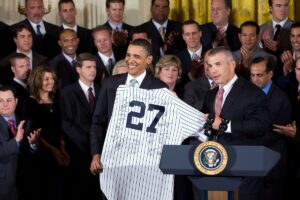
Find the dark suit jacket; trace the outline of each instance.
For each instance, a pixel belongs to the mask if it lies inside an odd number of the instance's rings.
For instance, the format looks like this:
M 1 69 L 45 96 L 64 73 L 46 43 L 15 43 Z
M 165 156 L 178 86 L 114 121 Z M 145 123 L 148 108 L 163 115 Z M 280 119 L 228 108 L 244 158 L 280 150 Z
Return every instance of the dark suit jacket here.
M 211 45 L 212 47 L 212 42 L 213 42 L 215 38 L 217 33 L 217 29 L 216 25 L 211 22 L 200 26 L 200 28 L 202 32 L 201 42 L 203 45 L 204 46 Z M 239 39 L 238 35 L 239 31 L 239 28 L 231 24 L 229 24 L 227 29 L 226 32 L 226 37 L 228 44 L 233 52 L 239 49 L 241 45 Z
M 13 78 L 14 76 L 13 72 L 11 70 L 10 60 L 13 54 L 11 54 L 9 55 L 0 61 L 0 83 L 3 84 L 9 84 Z M 35 68 L 35 67 L 46 63 L 48 59 L 44 56 L 33 51 L 32 52 L 32 67 Z
M 265 94 L 257 87 L 245 79 L 240 77 L 234 84 L 225 101 L 222 108 L 220 116 L 231 121 L 231 133 L 226 133 L 220 136 L 219 143 L 226 144 L 246 145 L 255 144 L 260 144 L 259 138 L 270 132 L 271 126 L 271 120 L 267 104 L 267 98 Z M 205 104 L 207 107 L 209 113 L 214 112 L 214 107 L 216 95 L 219 88 L 215 88 L 215 89 L 208 91 L 205 100 Z
M 32 49 L 37 52 L 51 59 L 53 57 L 58 54 L 57 53 L 56 51 L 59 47 L 57 46 L 59 46 L 57 40 L 57 36 L 59 32 L 59 27 L 53 24 L 43 21 L 46 30 L 46 34 L 42 37 L 38 37 L 34 29 L 31 25 L 28 19 L 26 19 L 22 21 L 15 24 L 11 26 L 12 30 L 16 25 L 23 23 L 21 24 L 25 24 L 31 29 L 33 40 L 33 44 Z
M 103 82 L 96 106 L 92 121 L 92 125 L 90 135 L 91 133 L 91 151 L 92 155 L 97 154 L 101 154 L 103 146 L 107 128 L 111 117 L 114 103 L 117 89 L 119 85 L 126 83 L 127 73 L 123 74 L 116 75 L 109 77 Z M 147 73 L 147 74 L 142 83 L 140 88 L 149 89 L 155 89 L 167 87 L 166 84 Z
M 144 30 L 147 32 L 151 39 L 152 51 L 152 55 L 157 58 L 161 57 L 160 53 L 160 49 L 163 45 L 163 41 L 161 37 L 159 32 L 152 21 L 152 19 L 151 19 L 143 24 L 142 24 L 137 27 L 136 28 L 140 30 Z M 185 45 L 181 35 L 181 26 L 182 25 L 177 22 L 170 20 L 168 20 L 167 28 L 165 36 L 166 39 L 170 33 L 174 31 L 178 33 L 179 33 L 179 37 L 173 42 L 175 43 L 174 48 L 170 49 L 165 52 L 165 54 L 174 54 L 184 49 Z
M 184 92 L 183 101 L 200 111 L 202 111 L 201 110 L 203 106 L 206 93 L 206 92 L 210 90 L 210 84 L 207 78 L 207 77 L 204 76 L 197 79 L 186 84 L 184 88 Z
M 90 110 L 89 106 L 88 101 L 79 83 L 77 82 L 64 88 L 61 93 L 61 97 L 60 102 L 63 109 L 61 110 L 62 120 L 62 128 L 67 138 L 66 142 L 69 141 L 72 143 L 67 145 L 70 146 L 90 155 L 90 127 L 91 127 L 93 111 Z M 100 88 L 97 84 L 94 85 L 95 93 L 95 99 L 98 100 L 98 95 Z
M 77 35 L 80 40 L 77 51 L 76 50 L 77 54 L 89 52 L 90 53 L 92 53 L 94 48 L 94 44 L 91 32 L 92 31 L 88 29 L 77 25 Z M 63 29 L 64 30 L 62 25 L 60 28 L 60 33 Z M 61 49 L 62 48 L 59 48 L 57 54 L 60 53 Z M 59 33 L 58 35 L 57 42 L 59 39 Z
M 61 53 L 55 57 L 51 60 L 48 62 L 49 67 L 55 71 L 58 79 L 58 89 L 61 89 L 68 85 L 75 83 L 78 79 L 78 75 L 75 68 L 71 65 L 62 53 Z
M 18 155 L 20 151 L 18 145 L 16 141 L 13 137 L 8 124 L 2 116 L 0 114 L 0 170 L 0 199 L 3 200 L 16 200 L 17 198 L 17 190 L 16 179 L 18 160 Z
M 2 46 L 2 48 L 0 48 L 0 59 L 4 58 L 5 57 L 11 52 L 13 51 L 13 49 L 12 45 L 10 45 L 8 40 L 9 36 L 9 26 L 2 22 L 0 22 L 0 43 Z
M 17 95 L 18 101 L 17 106 L 15 111 L 16 115 L 22 117 L 23 111 L 23 107 L 24 101 L 28 96 L 29 98 L 29 91 L 17 82 L 13 80 L 10 85 L 15 89 Z
M 128 46 L 130 41 L 129 42 L 129 37 L 128 37 L 126 43 L 122 45 L 118 46 L 113 45 L 113 49 L 116 54 L 121 58 L 125 58 Z M 130 25 L 125 23 L 122 23 L 122 30 L 126 30 L 128 31 L 128 35 L 129 35 L 133 28 L 134 27 Z M 111 30 L 112 30 L 112 28 L 108 22 L 108 21 L 104 24 L 103 25 L 107 27 Z

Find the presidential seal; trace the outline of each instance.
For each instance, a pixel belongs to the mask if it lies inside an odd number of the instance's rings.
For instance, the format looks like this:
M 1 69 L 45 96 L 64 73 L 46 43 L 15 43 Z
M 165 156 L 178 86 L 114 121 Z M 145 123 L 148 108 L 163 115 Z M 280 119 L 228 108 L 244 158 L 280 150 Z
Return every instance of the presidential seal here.
M 209 175 L 215 175 L 221 173 L 225 168 L 227 164 L 228 160 L 228 156 L 226 151 L 224 147 L 220 144 L 214 141 L 207 141 L 209 142 L 204 142 L 199 145 L 196 149 L 194 153 L 194 162 L 198 170 L 204 174 Z

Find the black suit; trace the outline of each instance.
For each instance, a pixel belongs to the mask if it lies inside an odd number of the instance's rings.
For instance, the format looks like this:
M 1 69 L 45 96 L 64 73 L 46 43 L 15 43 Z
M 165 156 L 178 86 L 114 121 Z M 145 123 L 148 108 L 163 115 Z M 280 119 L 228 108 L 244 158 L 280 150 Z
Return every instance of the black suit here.
M 12 56 L 15 53 L 12 53 L 0 61 L 0 83 L 3 84 L 9 84 L 13 78 L 14 76 L 13 72 L 11 71 L 11 67 L 10 60 Z M 32 68 L 36 68 L 35 67 L 46 63 L 48 59 L 44 56 L 33 51 L 32 52 Z
M 203 45 L 204 46 L 211 45 L 212 47 L 212 43 L 215 39 L 217 34 L 217 29 L 216 25 L 211 22 L 212 23 L 207 23 L 203 25 L 200 26 L 200 28 L 202 32 L 201 42 Z M 235 51 L 239 49 L 240 49 L 241 45 L 238 35 L 239 31 L 239 28 L 233 25 L 229 24 L 227 29 L 226 32 L 226 38 L 227 42 L 230 47 L 231 51 Z
M 58 89 L 61 89 L 68 85 L 75 83 L 78 79 L 78 75 L 76 71 L 75 66 L 72 66 L 62 53 L 61 53 L 55 57 L 51 60 L 48 62 L 49 67 L 55 71 L 58 79 Z
M 69 199 L 98 199 L 95 197 L 100 196 L 99 176 L 93 176 L 89 170 L 91 161 L 90 146 L 90 134 L 89 134 L 92 121 L 92 116 L 93 112 L 90 108 L 84 92 L 78 82 L 77 83 L 67 86 L 61 91 L 61 107 L 63 108 L 61 112 L 62 116 L 62 129 L 65 135 L 65 147 L 70 156 L 71 161 L 69 166 L 67 184 L 69 189 L 67 193 Z M 95 83 L 94 87 L 95 91 L 95 99 L 97 99 L 100 88 Z
M 113 45 L 113 49 L 116 54 L 121 58 L 125 58 L 127 50 L 129 43 L 130 42 L 128 38 L 127 37 L 126 43 L 122 45 L 118 46 Z M 134 27 L 130 25 L 125 23 L 122 23 L 122 30 L 126 30 L 128 31 L 128 35 L 132 30 L 133 28 Z M 111 30 L 112 30 L 112 28 L 108 22 L 108 21 L 104 24 L 103 25 L 107 27 Z
M 0 48 L 0 59 L 4 58 L 6 56 L 11 52 L 13 51 L 13 49 L 12 45 L 9 45 L 9 40 L 8 42 L 9 34 L 9 26 L 2 22 L 0 22 L 0 43 L 2 46 L 2 48 Z
M 92 53 L 94 48 L 94 44 L 91 32 L 92 31 L 88 29 L 77 25 L 77 35 L 80 40 L 77 51 L 76 50 L 77 54 L 89 52 L 90 53 Z M 63 26 L 60 27 L 60 33 L 63 29 L 64 30 Z M 61 50 L 61 48 L 59 48 L 57 52 L 57 55 Z M 59 37 L 58 36 L 57 41 L 59 40 Z
M 238 78 L 229 93 L 223 105 L 220 116 L 231 121 L 231 133 L 227 133 L 220 135 L 218 142 L 227 145 L 255 145 L 260 144 L 260 140 L 265 134 L 270 132 L 271 124 L 271 120 L 267 104 L 267 96 L 257 87 L 243 78 Z M 262 198 L 262 192 L 263 184 L 262 179 L 253 177 L 249 178 L 245 178 L 244 182 L 241 185 L 239 190 L 240 200 L 257 200 Z M 208 91 L 205 100 L 205 104 L 207 107 L 209 113 L 214 113 L 214 104 L 218 88 Z
M 147 22 L 136 27 L 139 30 L 143 30 L 148 33 L 151 39 L 152 53 L 153 57 L 157 59 L 161 57 L 160 50 L 160 49 L 163 45 L 163 41 L 159 32 L 151 19 Z M 181 26 L 182 25 L 177 22 L 170 20 L 168 20 L 167 29 L 165 34 L 165 38 L 167 38 L 170 33 L 174 31 L 175 32 L 179 34 L 178 38 L 174 41 L 174 48 L 170 49 L 169 49 L 164 53 L 167 54 L 174 54 L 184 49 L 185 45 L 181 35 Z
M 15 112 L 17 115 L 22 117 L 23 111 L 23 107 L 24 101 L 28 96 L 29 98 L 29 91 L 20 84 L 14 80 L 13 80 L 10 85 L 15 89 L 17 95 L 18 101 L 17 106 Z
M 209 79 L 208 81 L 207 77 L 204 76 L 190 82 L 185 85 L 184 92 L 183 101 L 185 101 L 185 102 L 198 110 L 201 110 L 203 106 L 205 97 L 207 91 L 209 91 L 211 87 L 210 86 Z
M 11 26 L 12 30 L 15 26 L 19 24 L 23 24 L 27 25 L 30 29 L 32 34 L 33 40 L 33 44 L 32 49 L 37 52 L 51 59 L 53 57 L 57 54 L 58 44 L 57 40 L 57 36 L 59 32 L 59 27 L 53 24 L 43 21 L 45 28 L 46 32 L 44 36 L 42 37 L 37 36 L 34 27 L 32 27 L 28 19 L 26 19 L 22 21 L 15 24 Z
M 92 121 L 92 125 L 90 135 L 91 133 L 91 151 L 92 155 L 97 154 L 101 154 L 103 146 L 107 128 L 111 117 L 114 103 L 117 89 L 119 85 L 126 83 L 127 73 L 126 74 L 122 74 L 109 77 L 104 81 L 99 96 L 96 106 Z M 149 74 L 147 74 L 139 88 L 148 89 L 155 89 L 167 87 L 166 84 Z

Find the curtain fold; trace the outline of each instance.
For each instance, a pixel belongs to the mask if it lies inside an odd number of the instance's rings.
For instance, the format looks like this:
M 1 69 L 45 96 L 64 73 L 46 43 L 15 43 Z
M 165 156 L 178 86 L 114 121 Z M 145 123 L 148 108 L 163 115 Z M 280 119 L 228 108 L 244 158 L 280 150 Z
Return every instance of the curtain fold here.
M 262 24 L 271 19 L 271 15 L 269 12 L 268 0 L 232 0 L 232 8 L 230 20 L 231 23 L 237 26 L 239 26 L 244 22 L 248 20 L 253 20 L 258 22 L 258 24 Z M 170 18 L 176 20 L 182 22 L 189 19 L 195 19 L 198 23 L 202 24 L 211 21 L 211 14 L 210 10 L 211 0 L 184 0 L 186 1 L 178 0 L 170 0 L 170 9 L 171 7 Z M 300 7 L 300 0 L 290 0 L 290 9 L 289 16 L 291 19 L 298 20 L 300 19 L 300 12 L 295 9 Z

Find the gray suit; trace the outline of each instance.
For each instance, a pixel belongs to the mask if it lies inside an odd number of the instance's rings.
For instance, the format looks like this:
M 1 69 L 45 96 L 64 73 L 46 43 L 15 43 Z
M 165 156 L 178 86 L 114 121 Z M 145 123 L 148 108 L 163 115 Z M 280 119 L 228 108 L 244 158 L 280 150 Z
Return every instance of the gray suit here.
M 11 137 L 11 132 L 9 128 L 9 126 L 5 119 L 0 115 L 0 199 L 3 200 L 16 200 L 18 195 L 17 194 L 16 177 L 18 161 L 19 148 L 17 143 L 15 139 Z

